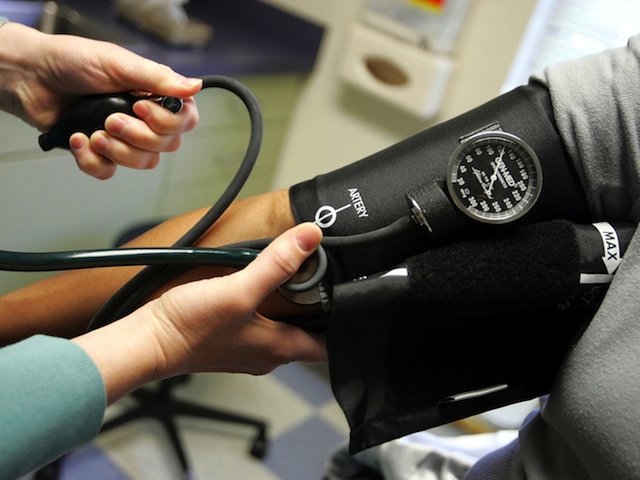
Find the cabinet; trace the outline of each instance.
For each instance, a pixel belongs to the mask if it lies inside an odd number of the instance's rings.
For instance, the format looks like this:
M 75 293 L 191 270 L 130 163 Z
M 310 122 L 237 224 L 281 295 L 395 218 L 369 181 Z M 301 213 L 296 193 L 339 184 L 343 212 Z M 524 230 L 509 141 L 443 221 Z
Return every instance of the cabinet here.
M 153 171 L 138 171 L 120 167 L 113 178 L 103 182 L 79 172 L 71 155 L 61 150 L 44 153 L 37 147 L 37 131 L 10 115 L 0 111 L 0 249 L 19 251 L 52 251 L 109 247 L 122 231 L 130 226 L 153 219 L 159 220 L 212 204 L 225 189 L 243 157 L 249 134 L 248 114 L 242 102 L 231 93 L 220 89 L 208 89 L 196 96 L 201 119 L 194 130 L 185 134 L 182 147 L 176 152 L 164 154 L 160 165 Z M 259 99 L 265 120 L 265 135 L 259 161 L 240 196 L 247 196 L 268 191 L 288 122 L 305 77 L 301 74 L 278 74 L 239 78 Z M 49 275 L 45 273 L 0 272 L 0 295 Z

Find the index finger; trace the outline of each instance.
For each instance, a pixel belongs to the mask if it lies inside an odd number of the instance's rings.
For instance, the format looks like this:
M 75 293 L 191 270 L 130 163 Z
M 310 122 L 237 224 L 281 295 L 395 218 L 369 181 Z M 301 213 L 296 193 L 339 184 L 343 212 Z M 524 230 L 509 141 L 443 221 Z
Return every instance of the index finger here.
M 117 55 L 105 55 L 102 59 L 107 71 L 111 72 L 112 81 L 132 90 L 149 92 L 159 95 L 173 96 L 184 98 L 195 95 L 202 87 L 202 79 L 185 77 L 169 67 L 138 55 L 125 49 Z
M 178 113 L 174 113 L 154 102 L 149 100 L 141 100 L 136 102 L 133 106 L 133 110 L 137 117 L 144 121 L 155 133 L 163 135 L 177 135 L 192 130 L 197 124 L 199 119 L 199 115 L 196 104 L 193 98 L 190 97 L 183 100 L 183 109 Z

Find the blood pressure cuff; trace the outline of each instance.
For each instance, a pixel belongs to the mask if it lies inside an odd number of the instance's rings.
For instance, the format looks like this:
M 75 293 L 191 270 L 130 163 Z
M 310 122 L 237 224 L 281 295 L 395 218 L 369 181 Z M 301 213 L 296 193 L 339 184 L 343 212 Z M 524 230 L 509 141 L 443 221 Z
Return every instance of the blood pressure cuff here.
M 390 224 L 399 218 L 411 214 L 404 195 L 426 185 L 444 180 L 448 161 L 462 139 L 477 131 L 500 128 L 521 138 L 533 148 L 541 162 L 544 179 L 541 195 L 532 211 L 524 217 L 528 222 L 561 217 L 581 222 L 589 220 L 586 199 L 555 125 L 549 93 L 542 84 L 531 83 L 503 95 L 465 114 L 426 130 L 384 150 L 345 167 L 294 186 L 290 190 L 291 205 L 297 222 L 311 221 L 319 224 L 326 235 L 347 235 L 371 231 Z M 355 251 L 339 256 L 340 278 L 355 278 L 361 274 L 375 272 L 398 263 L 410 255 L 418 253 L 424 248 L 424 238 Z
M 403 265 L 407 275 L 394 274 L 348 282 L 335 287 L 333 293 L 333 316 L 329 324 L 327 336 L 332 387 L 351 427 L 351 453 L 409 434 L 548 393 L 564 357 L 593 316 L 603 297 L 612 275 L 635 231 L 635 225 L 575 225 L 566 221 L 552 221 L 516 227 L 487 230 L 429 250 L 408 259 Z
M 541 162 L 544 178 L 542 191 L 536 206 L 514 227 L 466 227 L 452 243 L 435 245 L 418 236 L 346 252 L 329 252 L 334 269 L 333 314 L 326 329 L 333 390 L 351 426 L 351 449 L 352 453 L 397 437 L 548 392 L 564 354 L 593 314 L 594 309 L 582 308 L 580 287 L 575 291 L 575 274 L 568 283 L 536 282 L 549 288 L 525 289 L 512 295 L 486 294 L 492 285 L 504 285 L 494 267 L 470 272 L 462 261 L 453 269 L 461 242 L 485 241 L 489 245 L 498 239 L 485 238 L 553 219 L 565 219 L 585 223 L 591 220 L 583 191 L 555 125 L 549 93 L 543 85 L 532 83 L 505 94 L 465 114 L 431 128 L 353 164 L 290 188 L 290 199 L 297 222 L 317 222 L 327 235 L 348 235 L 376 230 L 410 214 L 404 195 L 445 178 L 447 163 L 461 140 L 478 131 L 500 128 L 521 138 L 532 147 Z M 369 276 L 366 289 L 356 278 L 389 269 L 404 262 L 410 275 Z M 548 231 L 533 246 L 544 252 L 555 252 L 553 232 Z M 605 288 L 594 286 L 584 294 L 590 307 L 596 306 Z M 453 295 L 459 285 L 473 285 L 476 290 L 475 302 L 464 295 Z M 444 276 L 426 274 L 431 270 L 417 267 L 418 260 L 433 264 L 433 272 L 449 272 Z M 567 267 L 578 263 L 574 254 L 563 261 Z M 531 232 L 524 230 L 520 240 L 526 241 Z M 496 266 L 483 255 L 487 268 Z M 522 259 L 533 253 L 525 249 L 524 256 L 510 257 Z M 511 280 L 507 283 L 517 288 L 522 283 Z M 418 292 L 434 294 L 428 300 Z M 518 295 L 525 295 L 526 301 L 518 301 Z

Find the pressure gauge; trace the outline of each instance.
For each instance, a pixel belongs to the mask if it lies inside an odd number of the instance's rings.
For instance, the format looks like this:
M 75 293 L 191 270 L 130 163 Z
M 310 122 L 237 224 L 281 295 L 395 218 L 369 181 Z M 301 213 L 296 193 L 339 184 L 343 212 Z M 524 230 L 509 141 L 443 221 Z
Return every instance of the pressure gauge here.
M 447 172 L 447 188 L 452 201 L 464 214 L 480 222 L 492 224 L 502 224 L 511 222 L 525 215 L 534 205 L 540 194 L 542 186 L 542 172 L 540 162 L 531 147 L 515 135 L 499 131 L 477 133 L 465 140 L 452 155 Z

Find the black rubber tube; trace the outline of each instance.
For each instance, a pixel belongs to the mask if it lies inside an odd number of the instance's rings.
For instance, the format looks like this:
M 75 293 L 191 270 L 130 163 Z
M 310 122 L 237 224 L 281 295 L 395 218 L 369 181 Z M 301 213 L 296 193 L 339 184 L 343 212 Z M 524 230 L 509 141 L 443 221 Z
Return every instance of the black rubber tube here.
M 259 252 L 258 250 L 178 247 L 180 248 L 137 248 L 75 251 L 42 253 L 31 253 L 4 251 L 0 251 L 0 270 L 11 271 L 33 272 L 38 271 L 55 271 L 116 266 L 147 265 L 210 265 L 242 268 L 255 259 Z
M 249 143 L 242 162 L 236 174 L 223 194 L 205 215 L 184 235 L 172 246 L 176 247 L 183 247 L 192 245 L 209 229 L 228 207 L 236 197 L 246 182 L 257 160 L 261 147 L 264 129 L 263 117 L 258 101 L 249 89 L 239 82 L 231 78 L 220 76 L 204 76 L 202 89 L 211 88 L 221 88 L 230 91 L 238 96 L 247 107 L 250 119 L 251 129 Z M 140 288 L 163 271 L 163 267 L 150 266 L 146 268 L 136 275 L 108 300 L 93 318 L 87 329 L 89 331 L 112 322 L 130 313 L 137 305 L 132 308 L 127 300 Z M 127 309 L 121 308 L 126 304 Z

